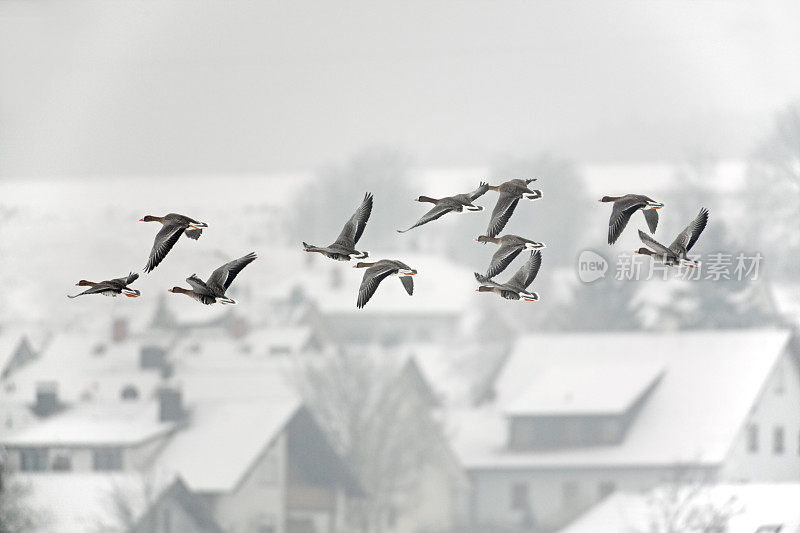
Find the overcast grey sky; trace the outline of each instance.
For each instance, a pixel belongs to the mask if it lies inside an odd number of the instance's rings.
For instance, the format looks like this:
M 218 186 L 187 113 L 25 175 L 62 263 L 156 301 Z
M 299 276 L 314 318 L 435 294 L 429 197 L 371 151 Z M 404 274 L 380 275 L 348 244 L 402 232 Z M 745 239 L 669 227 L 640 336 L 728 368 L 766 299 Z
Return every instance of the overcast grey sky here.
M 345 159 L 369 145 L 389 145 L 409 152 L 419 163 L 439 166 L 483 164 L 498 152 L 525 155 L 547 148 L 585 161 L 676 158 L 700 145 L 722 156 L 744 155 L 769 123 L 772 112 L 800 94 L 800 5 L 796 2 L 667 1 L 601 2 L 355 2 L 81 1 L 73 2 L 0 0 L 0 175 L 260 172 L 309 170 Z

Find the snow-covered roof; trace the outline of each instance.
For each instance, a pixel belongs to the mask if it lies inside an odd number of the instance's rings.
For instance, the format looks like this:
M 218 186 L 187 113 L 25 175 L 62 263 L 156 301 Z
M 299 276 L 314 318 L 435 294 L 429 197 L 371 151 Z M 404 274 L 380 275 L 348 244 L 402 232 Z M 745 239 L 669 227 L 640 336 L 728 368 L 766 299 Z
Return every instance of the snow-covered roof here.
M 186 427 L 172 436 L 157 459 L 159 465 L 180 475 L 191 490 L 202 492 L 227 492 L 233 490 L 267 447 L 279 434 L 300 406 L 300 402 L 295 397 L 281 400 L 261 398 L 246 400 L 213 400 L 193 403 L 190 421 Z
M 135 445 L 169 432 L 175 427 L 175 422 L 159 422 L 158 401 L 141 402 L 137 401 L 119 401 L 110 403 L 90 403 L 67 409 L 25 429 L 5 437 L 2 442 L 7 446 L 88 446 L 96 445 L 113 446 Z
M 44 382 L 57 382 L 59 400 L 67 402 L 75 402 L 88 399 L 99 400 L 111 400 L 118 399 L 123 388 L 129 385 L 136 386 L 141 397 L 153 392 L 161 379 L 155 371 L 143 371 L 138 367 L 142 342 L 132 339 L 117 343 L 99 339 L 95 336 L 75 333 L 58 334 L 37 359 L 21 368 L 4 381 L 0 396 L 4 401 L 32 403 L 35 399 L 38 384 Z
M 620 379 L 621 369 L 608 365 L 587 365 L 579 361 L 572 361 L 557 365 L 546 367 L 526 375 L 528 383 L 520 395 L 510 400 L 504 409 L 505 413 L 512 416 L 525 416 L 606 414 L 611 415 L 624 413 L 651 387 L 662 374 L 665 366 L 662 361 L 644 360 L 628 362 L 623 371 L 625 379 Z M 510 379 L 507 373 L 515 370 L 513 365 L 507 365 L 501 376 L 501 380 L 506 381 Z
M 719 464 L 726 456 L 771 371 L 787 345 L 789 332 L 777 330 L 750 330 L 746 331 L 705 331 L 605 333 L 535 334 L 521 337 L 495 383 L 497 399 L 493 405 L 451 413 L 450 425 L 455 429 L 455 447 L 467 468 L 533 468 L 551 466 L 610 466 L 652 464 L 667 465 L 680 460 Z M 628 385 L 628 367 L 649 363 L 664 370 L 663 376 L 635 416 L 621 444 L 583 448 L 564 448 L 547 451 L 510 452 L 505 449 L 507 432 L 504 410 L 527 393 L 532 384 L 548 388 L 547 396 L 558 398 L 563 384 L 539 380 L 551 369 L 560 367 L 594 369 L 605 379 L 608 392 Z
M 664 510 L 657 502 L 671 501 L 663 495 L 676 489 L 679 496 L 684 497 L 690 493 L 697 494 L 694 498 L 688 497 L 689 503 L 682 508 L 687 511 L 691 508 L 702 508 L 709 505 L 717 509 L 728 507 L 733 511 L 725 531 L 729 533 L 754 533 L 762 526 L 784 526 L 780 531 L 794 532 L 800 530 L 800 483 L 775 483 L 774 484 L 720 485 L 707 488 L 687 487 L 659 487 L 645 494 L 625 492 L 614 493 L 560 531 L 560 533 L 628 533 L 632 531 L 648 531 L 653 520 L 657 522 L 662 517 L 658 513 Z

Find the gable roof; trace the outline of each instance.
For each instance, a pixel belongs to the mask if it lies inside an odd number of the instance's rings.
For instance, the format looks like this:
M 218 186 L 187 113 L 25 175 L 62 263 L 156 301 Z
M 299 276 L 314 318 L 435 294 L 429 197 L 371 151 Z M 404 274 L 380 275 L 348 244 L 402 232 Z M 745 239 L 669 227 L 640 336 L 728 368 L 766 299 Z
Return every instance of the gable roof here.
M 205 400 L 192 403 L 190 419 L 187 426 L 173 435 L 157 458 L 158 463 L 165 469 L 179 474 L 185 481 L 190 490 L 197 492 L 229 492 L 235 489 L 258 458 L 280 433 L 300 406 L 299 400 L 295 398 L 281 399 L 254 398 L 225 401 L 221 400 Z
M 668 465 L 679 461 L 718 464 L 726 457 L 773 367 L 786 349 L 790 333 L 780 330 L 752 330 L 748 331 L 683 331 L 669 332 L 537 334 L 521 337 L 495 383 L 497 401 L 490 406 L 453 413 L 450 423 L 456 431 L 455 448 L 468 468 L 518 468 Z M 664 367 L 663 376 L 634 418 L 622 443 L 616 445 L 536 451 L 512 452 L 506 450 L 507 425 L 503 415 L 508 407 L 525 396 L 531 383 L 553 388 L 552 396 L 558 398 L 561 385 L 557 381 L 543 385 L 536 377 L 561 366 L 595 371 L 609 381 L 603 385 L 609 389 L 626 386 L 628 368 L 645 362 Z

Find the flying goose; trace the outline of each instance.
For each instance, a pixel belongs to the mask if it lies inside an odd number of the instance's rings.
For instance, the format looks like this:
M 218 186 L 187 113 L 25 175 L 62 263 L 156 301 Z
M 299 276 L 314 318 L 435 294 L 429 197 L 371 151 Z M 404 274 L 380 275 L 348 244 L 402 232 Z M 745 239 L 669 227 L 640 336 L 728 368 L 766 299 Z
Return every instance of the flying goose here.
M 497 186 L 489 186 L 489 189 L 500 193 L 496 204 L 493 210 L 488 228 L 486 232 L 487 236 L 494 237 L 502 231 L 516 208 L 518 201 L 523 198 L 529 200 L 534 201 L 542 198 L 542 192 L 536 189 L 532 190 L 528 186 L 531 182 L 536 181 L 536 177 L 531 179 L 513 179 L 505 182 Z
M 307 252 L 315 252 L 320 253 L 329 258 L 341 261 L 348 261 L 351 259 L 362 259 L 368 257 L 368 251 L 360 252 L 355 249 L 355 245 L 359 240 L 369 219 L 373 205 L 373 195 L 367 191 L 361 204 L 352 216 L 345 224 L 340 234 L 335 242 L 327 247 L 319 247 L 303 242 L 303 250 Z
M 617 197 L 613 196 L 605 196 L 598 201 L 603 202 L 613 202 L 614 204 L 609 221 L 608 240 L 608 244 L 614 244 L 626 226 L 633 213 L 641 209 L 651 233 L 655 233 L 658 222 L 658 215 L 657 210 L 663 207 L 663 203 L 658 202 L 644 195 L 629 194 Z
M 535 292 L 528 291 L 527 288 L 537 276 L 541 263 L 541 252 L 537 250 L 532 251 L 528 260 L 506 283 L 502 284 L 478 273 L 474 273 L 476 280 L 481 284 L 476 291 L 479 292 L 492 292 L 510 300 L 536 301 L 539 300 L 539 295 Z
M 170 213 L 162 217 L 150 215 L 145 216 L 139 220 L 145 222 L 159 221 L 163 226 L 156 235 L 150 255 L 144 270 L 149 273 L 160 264 L 178 240 L 182 234 L 194 240 L 199 239 L 203 229 L 208 227 L 206 223 L 200 222 L 184 215 L 174 213 Z
M 417 270 L 413 269 L 406 264 L 400 261 L 383 259 L 376 262 L 359 262 L 352 268 L 368 268 L 364 273 L 358 294 L 357 307 L 362 309 L 367 303 L 376 291 L 379 284 L 386 278 L 393 275 L 399 277 L 402 284 L 408 294 L 412 296 L 414 287 L 413 280 L 410 276 L 417 274 Z
M 491 278 L 504 271 L 513 260 L 520 254 L 523 249 L 536 250 L 547 247 L 544 243 L 534 241 L 512 234 L 508 234 L 501 237 L 491 237 L 484 235 L 478 236 L 474 241 L 484 243 L 491 242 L 500 246 L 493 256 L 486 274 L 486 278 Z
M 639 230 L 639 236 L 643 243 L 651 248 L 641 247 L 635 253 L 647 255 L 663 262 L 669 266 L 684 264 L 691 268 L 697 267 L 697 262 L 687 258 L 687 254 L 695 244 L 707 224 L 709 216 L 709 211 L 705 208 L 701 208 L 699 213 L 676 238 L 670 246 L 666 247 L 647 234 Z
M 226 296 L 225 293 L 241 270 L 257 258 L 256 254 L 251 252 L 243 257 L 229 262 L 214 270 L 205 283 L 193 273 L 186 281 L 192 286 L 192 289 L 186 289 L 177 286 L 172 288 L 168 292 L 184 294 L 206 305 L 213 304 L 218 301 L 222 304 L 237 304 L 235 300 Z
M 405 230 L 396 230 L 400 233 L 404 233 L 412 229 L 437 219 L 450 212 L 473 212 L 482 211 L 484 207 L 474 205 L 472 202 L 487 192 L 489 186 L 486 182 L 481 182 L 478 188 L 469 193 L 460 194 L 453 196 L 436 199 L 426 196 L 420 196 L 413 200 L 419 202 L 427 202 L 435 205 L 412 226 Z
M 134 298 L 141 295 L 139 290 L 129 288 L 128 286 L 138 278 L 140 274 L 131 272 L 127 277 L 113 279 L 100 282 L 94 282 L 86 280 L 80 280 L 75 286 L 88 286 L 90 288 L 76 295 L 68 295 L 68 298 L 75 298 L 82 295 L 95 294 L 101 294 L 105 296 L 115 297 L 121 294 Z

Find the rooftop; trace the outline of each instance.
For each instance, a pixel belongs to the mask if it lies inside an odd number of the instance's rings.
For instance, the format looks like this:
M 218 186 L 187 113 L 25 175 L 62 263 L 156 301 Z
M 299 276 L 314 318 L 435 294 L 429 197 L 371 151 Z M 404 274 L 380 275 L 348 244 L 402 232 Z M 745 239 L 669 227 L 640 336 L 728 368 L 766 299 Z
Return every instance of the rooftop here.
M 496 403 L 477 409 L 466 409 L 451 413 L 449 424 L 455 431 L 454 446 L 467 468 L 515 468 L 665 465 L 686 461 L 717 464 L 725 458 L 772 369 L 787 346 L 789 332 L 777 330 L 752 330 L 748 331 L 688 331 L 665 333 L 632 332 L 627 333 L 538 334 L 521 337 L 495 382 Z M 640 385 L 663 367 L 663 376 L 634 419 L 620 445 L 521 452 L 506 452 L 507 425 L 504 415 L 509 408 L 532 397 L 559 400 L 580 381 L 550 382 L 542 378 L 559 368 L 578 369 L 586 376 L 594 372 L 604 380 L 603 390 L 630 389 L 628 368 L 632 368 Z M 592 398 L 579 396 L 583 409 Z M 533 387 L 541 387 L 543 391 L 531 392 Z M 678 434 L 673 430 L 678 425 L 683 429 Z M 662 347 L 678 347 L 669 352 Z M 619 398 L 631 397 L 620 393 Z
M 43 420 L 38 423 L 4 438 L 2 443 L 8 446 L 27 446 L 46 445 L 51 446 L 134 445 L 160 435 L 166 434 L 174 428 L 174 423 L 159 422 L 158 402 L 120 401 L 112 403 L 93 403 L 79 405 Z

